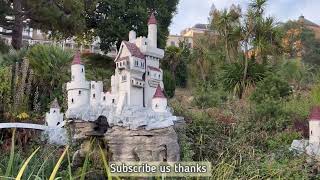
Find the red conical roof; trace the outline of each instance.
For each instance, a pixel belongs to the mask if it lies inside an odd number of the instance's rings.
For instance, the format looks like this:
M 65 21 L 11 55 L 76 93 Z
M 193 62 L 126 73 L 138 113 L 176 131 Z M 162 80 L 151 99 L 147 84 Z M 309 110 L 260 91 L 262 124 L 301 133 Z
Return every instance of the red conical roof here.
M 72 65 L 77 64 L 83 64 L 81 61 L 81 59 L 79 51 L 78 50 L 74 56 L 72 63 Z
M 153 97 L 154 98 L 166 98 L 163 93 L 161 88 L 159 84 L 158 84 L 157 88 Z
M 318 106 L 316 107 L 315 107 L 311 110 L 310 117 L 309 116 L 310 121 L 320 121 L 320 107 Z
M 157 24 L 157 21 L 155 17 L 154 12 L 152 12 L 150 16 L 148 21 L 148 25 L 153 24 Z

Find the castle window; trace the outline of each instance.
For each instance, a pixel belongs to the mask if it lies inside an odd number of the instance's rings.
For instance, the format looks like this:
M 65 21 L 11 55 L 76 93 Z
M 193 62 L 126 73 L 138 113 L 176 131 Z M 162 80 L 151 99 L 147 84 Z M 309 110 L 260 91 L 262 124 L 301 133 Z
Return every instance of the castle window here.
M 131 80 L 132 83 L 135 83 L 133 82 L 135 81 Z
M 82 68 L 81 72 L 84 72 L 84 69 Z
M 74 99 L 72 97 L 71 102 L 74 103 Z
M 57 127 L 60 123 L 59 121 L 57 124 Z
M 81 95 L 81 91 L 79 91 L 78 94 Z
M 57 112 L 55 111 L 54 109 L 53 113 Z
M 150 72 L 148 70 L 147 75 L 150 75 Z
M 115 103 L 115 99 L 112 99 L 112 103 L 114 104 Z
M 145 45 L 147 45 L 147 42 L 145 42 Z
M 312 129 L 310 133 L 312 136 Z
M 155 107 L 158 108 L 158 104 L 156 104 Z
M 105 95 L 103 98 L 103 101 L 107 100 L 106 99 Z
M 95 98 L 95 94 L 93 94 L 93 98 Z
M 160 80 L 160 73 L 158 76 Z
M 92 83 L 92 89 L 96 88 L 95 87 L 94 83 L 93 85 Z

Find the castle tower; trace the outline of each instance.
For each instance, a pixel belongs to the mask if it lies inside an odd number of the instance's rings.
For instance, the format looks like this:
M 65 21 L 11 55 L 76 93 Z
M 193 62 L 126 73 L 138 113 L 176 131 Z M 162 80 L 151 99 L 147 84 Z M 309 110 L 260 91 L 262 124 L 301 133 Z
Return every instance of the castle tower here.
M 94 106 L 98 105 L 101 101 L 101 96 L 103 92 L 103 82 L 101 81 L 91 81 L 90 99 L 90 105 Z
M 312 109 L 309 120 L 309 143 L 318 144 L 319 144 L 320 140 L 320 107 L 316 107 Z
M 68 108 L 74 108 L 89 104 L 90 92 L 90 84 L 85 78 L 85 68 L 82 62 L 81 61 L 80 54 L 81 53 L 77 52 L 74 57 L 71 67 L 71 81 L 67 83 L 68 99 Z
M 156 112 L 166 112 L 167 106 L 167 99 L 164 95 L 160 86 L 161 85 L 158 85 L 154 95 L 152 99 L 152 109 Z
M 152 13 L 150 17 L 149 16 L 148 25 L 148 38 L 150 42 L 150 46 L 156 48 L 157 46 L 157 21 L 153 12 Z
M 64 124 L 63 117 L 63 113 L 60 112 L 60 107 L 56 98 L 55 98 L 53 102 L 52 102 L 50 106 L 50 110 L 47 114 L 46 112 L 45 120 L 48 126 L 51 127 L 62 127 Z

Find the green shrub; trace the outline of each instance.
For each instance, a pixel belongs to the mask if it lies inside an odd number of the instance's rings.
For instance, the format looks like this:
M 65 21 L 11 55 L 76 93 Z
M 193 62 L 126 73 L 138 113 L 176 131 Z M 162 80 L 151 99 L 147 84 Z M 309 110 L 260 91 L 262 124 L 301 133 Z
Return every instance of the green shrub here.
M 289 96 L 291 94 L 292 90 L 288 83 L 280 78 L 274 74 L 271 74 L 268 76 L 262 81 L 258 83 L 256 88 L 251 97 L 251 100 L 258 104 L 265 103 L 263 102 L 270 101 L 278 101 Z
M 224 90 L 231 92 L 232 92 L 236 95 L 241 99 L 244 92 L 244 88 L 243 84 L 245 87 L 253 85 L 260 81 L 265 77 L 265 73 L 267 72 L 267 67 L 264 65 L 258 64 L 253 61 L 249 61 L 247 75 L 244 83 L 243 80 L 244 68 L 245 68 L 243 64 L 239 62 L 236 63 L 228 64 L 222 67 L 222 72 L 220 76 L 220 80 L 222 83 Z
M 289 148 L 293 140 L 302 138 L 301 137 L 301 135 L 297 132 L 284 131 L 277 134 L 268 138 L 266 142 L 269 150 L 276 150 L 280 148 L 284 148 L 285 149 Z
M 3 54 L 8 53 L 10 48 L 4 41 L 4 40 L 0 38 L 0 55 L 2 53 Z
M 217 87 L 218 88 L 214 88 L 212 85 L 208 84 L 206 84 L 200 83 L 202 84 L 198 84 L 194 92 L 195 96 L 194 97 L 193 103 L 200 108 L 218 107 L 222 105 L 227 99 L 227 93 L 221 89 Z
M 163 80 L 165 92 L 167 96 L 168 97 L 170 98 L 174 96 L 175 93 L 176 83 L 173 76 L 169 71 L 165 70 L 163 76 Z

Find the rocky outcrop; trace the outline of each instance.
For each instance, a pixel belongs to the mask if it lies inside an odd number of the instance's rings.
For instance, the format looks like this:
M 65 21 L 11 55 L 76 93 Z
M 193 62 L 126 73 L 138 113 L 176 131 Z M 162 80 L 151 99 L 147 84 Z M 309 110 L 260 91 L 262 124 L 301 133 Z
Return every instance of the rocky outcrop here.
M 180 153 L 177 134 L 172 126 L 166 128 L 150 130 L 141 129 L 137 130 L 130 130 L 122 127 L 114 126 L 106 132 L 104 138 L 111 154 L 111 161 L 180 161 Z

